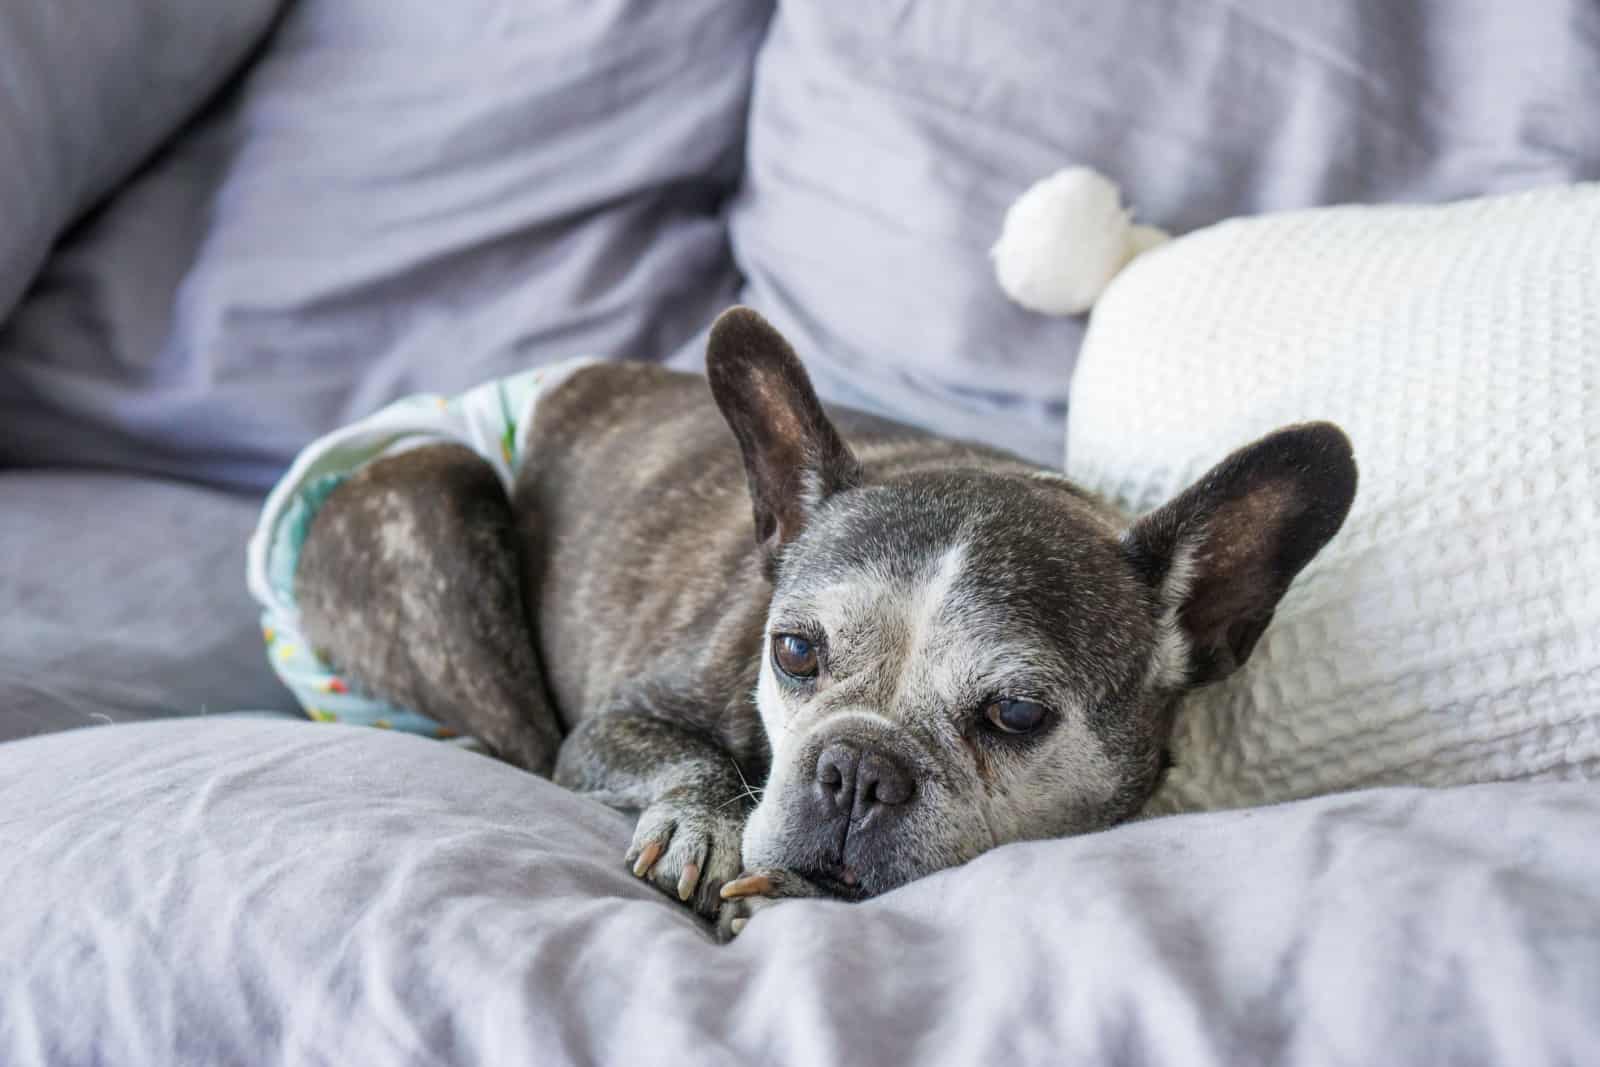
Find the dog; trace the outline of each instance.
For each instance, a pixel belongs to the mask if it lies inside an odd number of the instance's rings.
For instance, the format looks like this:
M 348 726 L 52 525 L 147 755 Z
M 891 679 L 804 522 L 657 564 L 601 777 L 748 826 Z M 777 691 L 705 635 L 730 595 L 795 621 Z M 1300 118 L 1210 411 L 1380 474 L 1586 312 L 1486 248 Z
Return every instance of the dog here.
M 426 445 L 368 463 L 330 495 L 311 525 L 295 578 L 306 633 L 341 670 L 372 691 L 478 739 L 499 757 L 639 816 L 625 863 L 733 936 L 758 909 L 790 897 L 869 898 L 1008 842 L 1097 831 L 1137 815 L 1162 778 L 1174 719 L 1186 691 L 1224 679 L 1245 664 L 1293 579 L 1342 526 L 1358 477 L 1348 438 L 1327 422 L 1290 426 L 1238 450 L 1161 508 L 1133 521 L 1057 474 L 993 448 L 945 439 L 861 412 L 824 409 L 792 347 L 756 312 L 736 307 L 719 317 L 708 336 L 705 379 L 644 364 L 603 363 L 578 371 L 541 399 L 525 462 L 509 496 L 484 460 L 460 445 Z

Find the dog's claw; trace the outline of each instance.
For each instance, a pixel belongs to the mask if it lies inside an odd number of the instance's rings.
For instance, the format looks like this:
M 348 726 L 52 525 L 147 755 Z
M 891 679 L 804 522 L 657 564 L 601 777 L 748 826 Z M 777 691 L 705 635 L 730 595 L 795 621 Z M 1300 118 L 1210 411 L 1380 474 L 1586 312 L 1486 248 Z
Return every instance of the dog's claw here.
M 771 879 L 765 875 L 758 874 L 745 876 L 727 883 L 721 888 L 720 895 L 723 900 L 770 894 L 773 888 Z
M 680 901 L 687 902 L 692 896 L 700 878 L 700 866 L 696 863 L 690 862 L 685 865 L 679 879 L 677 890 Z
M 660 842 L 652 841 L 643 848 L 633 868 L 633 874 L 638 877 L 644 878 L 653 867 L 664 851 L 664 847 Z
M 781 868 L 746 869 L 720 889 L 722 900 L 719 910 L 717 934 L 720 941 L 726 943 L 739 935 L 746 927 L 750 918 L 757 912 L 787 899 L 824 896 L 823 892 L 805 877 Z

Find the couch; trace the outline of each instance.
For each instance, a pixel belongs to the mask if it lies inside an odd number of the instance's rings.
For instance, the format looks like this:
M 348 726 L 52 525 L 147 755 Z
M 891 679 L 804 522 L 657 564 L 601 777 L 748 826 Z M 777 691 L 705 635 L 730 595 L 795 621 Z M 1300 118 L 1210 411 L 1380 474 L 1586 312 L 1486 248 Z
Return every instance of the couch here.
M 1584 0 L 1464 7 L 1444 1 L 919 3 L 342 0 L 20 0 L 0 19 L 0 491 L 0 886 L 0 1063 L 861 1062 L 1577 1062 L 1600 1041 L 1600 900 L 1590 699 L 1600 677 L 1582 640 L 1556 697 L 1536 685 L 1547 664 L 1518 659 L 1549 717 L 1519 724 L 1546 762 L 1532 772 L 1491 726 L 1413 757 L 1323 761 L 1339 685 L 1277 685 L 1310 640 L 1361 620 L 1313 571 L 1306 599 L 1285 601 L 1281 642 L 1186 725 L 1170 815 L 1079 840 L 1012 846 L 863 906 L 799 901 L 766 912 L 730 947 L 622 870 L 623 817 L 472 753 L 420 739 L 306 722 L 270 671 L 243 579 L 244 548 L 264 491 L 310 437 L 395 399 L 584 354 L 696 367 L 706 326 L 730 302 L 755 305 L 795 341 L 826 398 L 1059 463 L 1136 508 L 1162 478 L 1110 444 L 1141 429 L 1131 381 L 1161 380 L 1185 331 L 1205 321 L 1208 357 L 1280 351 L 1295 326 L 1206 313 L 1218 290 L 1193 290 L 1181 307 L 1117 296 L 1180 260 L 1184 238 L 1127 269 L 1089 323 L 1032 314 L 1005 299 L 986 258 L 1008 204 L 1036 178 L 1072 162 L 1117 179 L 1142 218 L 1181 235 L 1229 219 L 1346 203 L 1435 204 L 1600 178 L 1600 10 Z M 1377 718 L 1404 740 L 1460 704 L 1460 694 L 1405 690 Z M 1216 457 L 1192 410 L 1150 426 L 1177 466 Z M 1122 401 L 1126 417 L 1075 422 L 1079 397 Z M 1298 418 L 1304 397 L 1217 420 L 1242 433 L 1252 411 Z M 1589 617 L 1593 592 L 1580 584 L 1552 622 Z M 1307 692 L 1322 701 L 1309 721 L 1282 698 Z M 1567 490 L 1591 504 L 1596 487 L 1586 467 Z

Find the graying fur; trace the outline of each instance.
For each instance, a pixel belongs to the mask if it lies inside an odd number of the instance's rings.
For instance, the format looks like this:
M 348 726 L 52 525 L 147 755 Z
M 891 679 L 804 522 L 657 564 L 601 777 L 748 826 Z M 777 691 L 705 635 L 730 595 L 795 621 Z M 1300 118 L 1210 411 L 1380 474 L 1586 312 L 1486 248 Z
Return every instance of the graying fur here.
M 709 382 L 643 365 L 601 365 L 578 372 L 542 399 L 514 496 L 508 502 L 483 463 L 443 445 L 380 460 L 335 492 L 312 525 L 297 584 L 308 629 L 337 663 L 373 689 L 477 735 L 504 756 L 611 804 L 643 812 L 627 860 L 728 929 L 775 895 L 872 895 L 1009 841 L 1095 830 L 1136 814 L 1158 781 L 1176 706 L 1186 688 L 1223 677 L 1244 662 L 1287 584 L 1340 525 L 1356 484 L 1347 441 L 1326 424 L 1286 430 L 1234 455 L 1168 506 L 1134 524 L 1056 475 L 989 448 L 941 439 L 853 412 L 823 413 L 788 345 L 753 313 L 738 309 L 718 320 L 708 351 Z M 814 684 L 784 682 L 772 666 L 771 637 L 784 631 L 814 634 L 825 653 Z M 1032 699 L 1053 709 L 1046 728 L 1022 738 L 987 727 L 982 708 L 997 697 Z M 838 808 L 858 784 L 822 787 L 824 750 L 857 758 L 868 807 Z M 722 904 L 716 890 L 745 867 L 764 871 L 767 893 Z M 910 800 L 872 805 L 879 771 L 888 794 L 907 781 Z

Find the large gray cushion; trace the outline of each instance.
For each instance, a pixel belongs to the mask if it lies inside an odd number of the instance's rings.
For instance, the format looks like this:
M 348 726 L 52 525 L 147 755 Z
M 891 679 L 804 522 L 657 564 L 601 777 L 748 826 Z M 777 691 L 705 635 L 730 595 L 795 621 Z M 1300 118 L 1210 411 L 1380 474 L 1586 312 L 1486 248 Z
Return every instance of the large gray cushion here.
M 83 472 L 0 472 L 0 740 L 70 727 L 251 708 L 294 710 L 293 697 L 278 684 L 267 661 L 254 607 L 243 585 L 245 544 L 258 511 L 255 500 L 150 479 Z
M 735 296 L 736 281 L 719 207 L 740 172 L 750 67 L 770 9 L 750 0 L 686 0 L 650 5 L 624 0 L 299 0 L 237 92 L 60 250 L 35 293 L 0 336 L 0 462 L 98 464 L 254 488 L 268 485 L 306 440 L 414 390 L 452 391 L 531 365 L 581 354 L 662 359 Z
M 1196 1067 L 1249 1064 L 1586 1063 L 1600 1044 L 1600 795 L 1580 784 L 1361 793 L 1262 810 L 1159 820 L 1073 840 L 1011 846 L 863 905 L 793 900 L 758 914 L 733 945 L 721 948 L 681 905 L 627 874 L 621 859 L 630 831 L 623 817 L 502 764 L 431 741 L 350 727 L 209 720 L 94 729 L 0 746 L 0 1063 L 171 1067 L 176 1064 L 762 1064 L 1168 1064 Z
M 1353 0 L 1285 5 L 1279 0 L 1026 0 L 1002 6 L 947 0 L 915 3 L 793 0 L 782 5 L 758 64 L 746 184 L 732 217 L 736 255 L 749 280 L 745 296 L 794 337 L 826 393 L 933 427 L 1011 445 L 1044 462 L 1059 462 L 1068 375 L 1082 328 L 1078 321 L 1040 318 L 1010 305 L 993 281 L 987 256 L 1006 207 L 1028 184 L 1066 164 L 1092 164 L 1121 183 L 1142 220 L 1181 231 L 1236 215 L 1346 201 L 1436 201 L 1600 174 L 1600 5 L 1584 0 L 1463 5 L 1455 0 Z
M 6 0 L 0 7 L 0 240 L 0 322 L 5 319 L 61 231 L 131 171 L 214 90 L 264 32 L 282 0 Z

